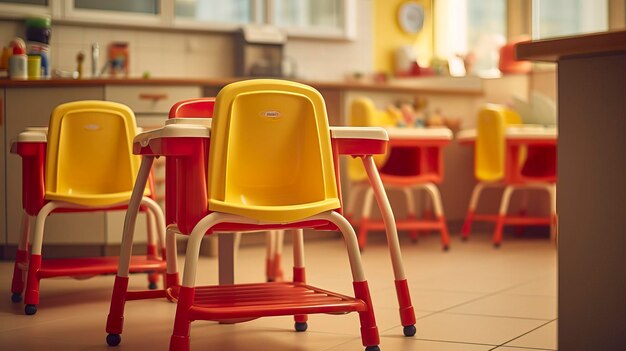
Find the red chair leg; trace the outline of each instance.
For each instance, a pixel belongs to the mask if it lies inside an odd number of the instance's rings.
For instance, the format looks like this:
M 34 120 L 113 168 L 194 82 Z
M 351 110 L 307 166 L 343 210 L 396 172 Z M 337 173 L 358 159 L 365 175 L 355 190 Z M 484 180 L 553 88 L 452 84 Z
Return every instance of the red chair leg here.
M 26 269 L 28 262 L 28 250 L 20 250 L 18 249 L 16 253 L 12 281 L 11 289 L 12 295 L 12 301 L 16 303 L 22 301 L 22 294 L 25 287 L 25 283 Z
M 363 281 L 361 282 L 353 282 L 355 297 L 365 302 L 368 307 L 366 311 L 359 312 L 359 316 L 361 327 L 360 329 L 361 333 L 362 344 L 368 348 L 377 346 L 380 342 L 378 330 L 375 319 L 373 307 L 367 281 Z
M 106 330 L 107 334 L 107 343 L 111 346 L 115 346 L 119 344 L 121 340 L 120 335 L 123 329 L 124 314 L 124 310 L 129 279 L 128 277 L 120 277 L 116 275 L 112 295 L 109 313 L 107 317 Z
M 502 215 L 498 215 L 492 240 L 493 244 L 495 247 L 499 247 L 501 243 L 503 235 L 503 231 L 504 223 L 505 216 Z
M 399 311 L 402 324 L 404 328 L 404 336 L 414 336 L 416 331 L 415 327 L 416 319 L 414 309 L 412 305 L 407 281 L 406 278 L 402 280 L 395 280 L 395 285 L 399 306 Z
M 296 331 L 301 332 L 306 331 L 307 327 L 308 315 L 294 315 L 295 329 Z M 305 267 L 293 267 L 293 281 L 298 282 L 305 283 L 306 281 Z
M 475 214 L 473 210 L 468 210 L 464 223 L 461 230 L 462 240 L 466 240 L 469 238 L 471 230 L 472 224 L 474 218 L 474 214 Z
M 445 251 L 449 250 L 450 244 L 450 238 L 448 229 L 446 221 L 444 216 L 440 216 L 438 219 L 439 224 L 440 222 L 441 239 L 443 250 Z
M 170 351 L 189 351 L 190 347 L 190 326 L 191 322 L 188 316 L 189 309 L 193 303 L 195 291 L 195 288 L 181 286 L 180 293 L 175 318 L 174 329 L 170 341 Z
M 37 311 L 37 306 L 39 302 L 39 297 L 40 283 L 38 275 L 39 271 L 41 268 L 42 256 L 38 254 L 33 254 L 30 258 L 26 284 L 25 296 L 24 300 L 26 305 L 25 308 L 25 313 L 28 315 L 34 315 Z

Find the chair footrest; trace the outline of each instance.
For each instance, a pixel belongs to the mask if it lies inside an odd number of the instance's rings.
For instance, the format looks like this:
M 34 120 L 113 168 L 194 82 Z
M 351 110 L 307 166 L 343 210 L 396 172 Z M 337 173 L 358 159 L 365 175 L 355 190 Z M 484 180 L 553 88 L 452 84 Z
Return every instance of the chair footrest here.
M 247 320 L 260 317 L 303 314 L 313 314 L 320 313 L 339 314 L 367 310 L 367 305 L 361 300 L 300 283 L 288 282 L 228 285 L 199 287 L 195 288 L 194 302 L 189 311 L 190 320 L 211 320 L 215 321 L 242 320 Z M 170 289 L 170 295 L 177 295 L 176 288 Z
M 75 277 L 87 277 L 96 275 L 113 274 L 117 273 L 119 257 L 115 256 L 109 257 L 70 258 L 62 259 L 47 259 L 42 261 L 42 266 L 38 273 L 40 278 L 45 278 L 66 276 Z M 159 258 L 149 258 L 145 256 L 132 256 L 130 264 L 130 273 L 153 272 L 165 272 L 166 268 L 166 262 Z
M 438 230 L 444 228 L 444 222 L 440 220 L 436 219 L 400 219 L 396 221 L 396 228 L 399 230 Z M 383 230 L 386 228 L 384 222 L 381 220 L 373 220 L 369 219 L 367 225 L 368 229 L 373 230 Z M 362 224 L 358 222 L 353 225 L 358 227 Z

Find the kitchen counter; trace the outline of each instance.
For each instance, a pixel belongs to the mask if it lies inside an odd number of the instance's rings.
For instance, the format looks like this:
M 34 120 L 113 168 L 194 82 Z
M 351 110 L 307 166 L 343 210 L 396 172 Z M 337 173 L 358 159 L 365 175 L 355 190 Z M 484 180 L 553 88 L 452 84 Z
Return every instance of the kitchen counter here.
M 407 80 L 398 80 L 390 83 L 384 82 L 377 83 L 366 81 L 310 81 L 296 80 L 302 83 L 309 85 L 321 90 L 355 90 L 403 93 L 450 94 L 482 95 L 483 91 L 480 84 L 455 88 L 455 82 L 463 79 L 444 77 L 424 77 Z M 251 78 L 238 78 L 230 77 L 228 78 L 109 78 L 85 79 L 16 80 L 0 79 L 0 88 L 5 87 L 70 87 L 116 85 L 197 85 L 211 88 L 224 86 L 235 81 Z
M 609 350 L 626 344 L 626 257 L 626 215 L 624 204 L 626 197 L 626 139 L 624 135 L 626 123 L 626 30 L 523 43 L 517 45 L 517 58 L 558 63 L 558 119 L 559 123 L 557 198 L 559 235 L 558 242 L 558 347 L 564 350 Z

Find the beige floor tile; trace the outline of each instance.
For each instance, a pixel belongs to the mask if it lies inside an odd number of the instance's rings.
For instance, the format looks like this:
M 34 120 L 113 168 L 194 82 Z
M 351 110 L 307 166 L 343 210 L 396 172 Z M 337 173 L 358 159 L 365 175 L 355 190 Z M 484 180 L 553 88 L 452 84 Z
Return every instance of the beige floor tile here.
M 452 313 L 473 314 L 491 316 L 516 317 L 522 318 L 551 320 L 557 317 L 557 301 L 556 297 L 546 296 L 519 295 L 511 294 L 494 294 L 462 305 L 448 310 L 445 312 Z
M 513 318 L 454 314 L 444 313 L 437 313 L 418 320 L 416 324 L 417 332 L 414 338 L 421 339 L 443 341 L 451 341 L 465 343 L 473 343 L 495 345 L 500 345 L 518 336 L 528 332 L 539 326 L 544 322 L 536 320 Z
M 485 351 L 490 350 L 494 347 L 490 345 L 469 344 L 465 343 L 443 342 L 431 341 L 402 337 L 382 337 L 379 345 L 382 351 Z M 364 350 L 360 339 L 355 339 L 340 345 L 333 347 L 325 351 L 349 351 Z
M 557 331 L 558 321 L 553 321 L 536 329 L 506 344 L 505 346 L 511 346 L 535 348 L 540 348 L 550 350 L 557 350 Z
M 549 277 L 539 279 L 519 286 L 506 291 L 506 293 L 524 295 L 536 295 L 557 297 L 558 289 L 558 285 L 554 275 L 550 275 Z
M 450 252 L 442 252 L 438 235 L 422 236 L 417 244 L 412 244 L 405 235 L 401 239 L 406 274 L 417 318 L 417 336 L 409 338 L 403 337 L 388 249 L 383 234 L 378 237 L 370 235 L 370 244 L 362 255 L 375 309 L 383 350 L 488 350 L 509 341 L 506 346 L 512 348 L 537 347 L 549 349 L 553 346 L 533 339 L 549 333 L 550 325 L 531 331 L 546 322 L 536 320 L 476 315 L 487 314 L 517 315 L 521 313 L 505 301 L 497 302 L 498 296 L 513 296 L 535 316 L 545 317 L 542 313 L 550 308 L 556 283 L 556 251 L 547 241 L 508 238 L 499 251 L 490 246 L 489 235 L 475 235 L 466 244 L 454 237 Z M 85 280 L 63 279 L 47 279 L 42 281 L 41 300 L 36 316 L 23 316 L 23 304 L 10 303 L 8 290 L 12 273 L 12 262 L 0 262 L 0 285 L 5 287 L 5 297 L 0 299 L 0 349 L 5 350 L 113 351 L 105 344 L 105 325 L 114 276 L 96 277 Z M 312 315 L 307 333 L 294 333 L 292 317 L 271 317 L 235 325 L 220 325 L 214 322 L 198 321 L 191 323 L 192 350 L 213 349 L 236 351 L 258 349 L 287 350 L 360 350 L 359 325 L 356 313 L 343 316 Z M 136 350 L 167 350 L 172 329 L 176 305 L 162 299 L 127 302 L 122 343 L 115 351 Z M 305 237 L 305 256 L 307 267 L 307 281 L 317 286 L 349 295 L 353 294 L 351 275 L 342 240 L 318 239 L 313 236 Z M 264 280 L 265 249 L 261 246 L 243 246 L 237 255 L 236 282 L 259 282 Z M 217 259 L 201 257 L 197 279 L 199 285 L 217 283 Z M 284 247 L 283 265 L 287 278 L 291 277 L 291 244 Z M 145 276 L 132 276 L 130 285 L 132 289 L 146 289 Z M 184 256 L 179 256 L 179 269 L 184 268 Z M 456 313 L 435 313 L 452 309 Z

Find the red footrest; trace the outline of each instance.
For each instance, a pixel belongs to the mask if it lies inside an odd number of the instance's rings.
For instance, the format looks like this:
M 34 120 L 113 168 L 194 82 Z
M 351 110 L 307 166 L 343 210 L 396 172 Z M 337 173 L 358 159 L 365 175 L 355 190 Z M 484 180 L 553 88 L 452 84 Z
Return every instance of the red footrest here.
M 273 283 L 243 284 L 199 287 L 195 288 L 194 304 L 189 308 L 189 319 L 194 320 L 218 320 L 250 319 L 268 316 L 325 313 L 336 314 L 367 310 L 367 305 L 362 300 L 318 288 L 300 283 L 288 282 L 275 282 Z M 169 289 L 168 295 L 175 298 L 178 296 L 178 287 Z
M 115 256 L 109 257 L 70 258 L 62 259 L 47 259 L 42 261 L 42 266 L 38 273 L 40 278 L 45 278 L 67 276 L 76 277 L 109 274 L 113 274 L 117 273 L 119 257 Z M 166 261 L 156 258 L 148 258 L 145 256 L 134 256 L 131 258 L 130 269 L 130 273 L 137 273 L 153 271 L 154 272 L 165 272 L 166 268 Z

